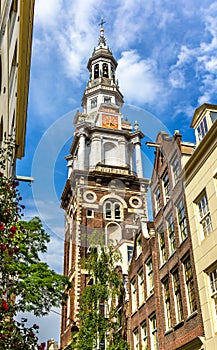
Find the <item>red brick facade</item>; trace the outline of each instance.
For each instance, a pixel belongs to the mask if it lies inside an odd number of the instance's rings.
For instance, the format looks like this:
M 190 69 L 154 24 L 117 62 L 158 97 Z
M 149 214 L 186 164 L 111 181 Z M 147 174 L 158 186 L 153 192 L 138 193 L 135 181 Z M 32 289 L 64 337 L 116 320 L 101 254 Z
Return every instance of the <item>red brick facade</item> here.
M 181 349 L 201 349 L 202 343 L 200 339 L 204 335 L 198 292 L 195 270 L 192 252 L 191 240 L 183 187 L 183 183 L 177 174 L 180 173 L 182 158 L 185 152 L 189 153 L 189 149 L 181 140 L 181 135 L 177 134 L 172 138 L 164 133 L 159 133 L 155 146 L 156 150 L 155 160 L 151 186 L 153 208 L 154 232 L 150 233 L 149 239 L 138 234 L 135 240 L 133 257 L 129 271 L 131 311 L 129 317 L 129 341 L 133 350 L 140 350 L 145 348 L 150 349 L 170 350 Z M 149 268 L 146 263 L 150 257 L 152 261 L 152 270 L 154 287 L 151 293 L 147 293 L 148 288 L 147 284 L 149 276 L 147 273 Z M 139 282 L 144 290 L 144 299 L 142 303 L 138 303 Z M 137 251 L 137 241 L 140 236 L 142 241 L 142 249 L 138 257 Z M 133 293 L 137 293 L 137 304 L 132 313 Z M 152 329 L 153 319 L 152 315 L 156 315 L 156 328 Z M 144 284 L 139 275 L 139 271 L 143 271 Z M 144 325 L 146 325 L 146 335 L 144 338 Z M 136 292 L 134 292 L 134 283 L 136 279 Z M 178 173 L 174 174 L 179 166 Z

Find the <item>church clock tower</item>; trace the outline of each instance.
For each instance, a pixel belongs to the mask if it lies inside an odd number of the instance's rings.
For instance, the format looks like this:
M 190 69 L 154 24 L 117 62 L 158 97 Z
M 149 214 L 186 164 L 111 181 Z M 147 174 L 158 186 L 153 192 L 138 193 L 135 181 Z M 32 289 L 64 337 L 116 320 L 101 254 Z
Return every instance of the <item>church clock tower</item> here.
M 74 118 L 75 132 L 69 154 L 66 158 L 68 163 L 68 177 L 61 198 L 61 205 L 65 212 L 64 274 L 70 277 L 72 284 L 67 304 L 62 309 L 61 336 L 61 345 L 63 349 L 71 340 L 71 329 L 79 311 L 82 291 L 88 282 L 88 277 L 82 269 L 80 264 L 81 258 L 87 255 L 91 242 L 94 236 L 94 243 L 108 245 L 110 240 L 121 248 L 122 254 L 129 257 L 132 250 L 133 238 L 138 229 L 138 225 L 142 226 L 144 235 L 147 234 L 146 226 L 147 216 L 147 190 L 149 181 L 143 177 L 141 150 L 141 140 L 144 136 L 136 122 L 134 126 L 122 116 L 121 109 L 124 102 L 115 76 L 117 63 L 106 43 L 102 21 L 98 44 L 88 62 L 89 78 L 82 100 L 83 113 L 77 112 Z M 127 280 L 127 260 L 123 272 Z

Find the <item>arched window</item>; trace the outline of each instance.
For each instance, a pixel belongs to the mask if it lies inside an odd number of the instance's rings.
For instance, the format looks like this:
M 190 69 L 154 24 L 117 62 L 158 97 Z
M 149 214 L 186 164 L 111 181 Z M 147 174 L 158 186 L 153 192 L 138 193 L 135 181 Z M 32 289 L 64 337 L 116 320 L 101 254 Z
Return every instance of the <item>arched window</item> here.
M 103 77 L 104 77 L 108 78 L 109 77 L 108 72 L 108 64 L 107 63 L 103 63 L 102 70 L 103 68 Z
M 97 79 L 99 76 L 99 64 L 96 64 L 94 67 L 94 79 Z
M 106 219 L 110 219 L 111 217 L 111 203 L 109 202 L 107 202 L 105 206 L 105 213 Z
M 122 231 L 120 225 L 116 223 L 111 223 L 106 227 L 107 239 L 107 243 L 108 245 L 112 243 L 118 243 L 122 238 Z
M 120 213 L 121 215 L 120 210 L 120 204 L 116 203 L 114 205 L 114 209 L 115 219 L 120 219 L 121 218 Z
M 105 219 L 120 220 L 124 219 L 123 218 L 123 209 L 120 203 L 117 202 L 107 201 L 106 202 L 104 205 L 104 215 Z
M 104 162 L 105 164 L 114 165 L 116 164 L 116 160 L 115 155 L 117 154 L 116 149 L 116 145 L 111 142 L 106 142 L 104 145 Z

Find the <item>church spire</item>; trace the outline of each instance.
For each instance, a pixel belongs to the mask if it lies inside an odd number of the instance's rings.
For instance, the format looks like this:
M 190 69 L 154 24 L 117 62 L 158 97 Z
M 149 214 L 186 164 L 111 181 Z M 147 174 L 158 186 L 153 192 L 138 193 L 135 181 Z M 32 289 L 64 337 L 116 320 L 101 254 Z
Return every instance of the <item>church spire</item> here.
M 102 45 L 106 46 L 106 40 L 104 34 L 104 29 L 103 25 L 107 22 L 105 21 L 104 20 L 102 16 L 101 19 L 101 20 L 99 24 L 100 26 L 100 34 L 98 44 L 99 46 Z

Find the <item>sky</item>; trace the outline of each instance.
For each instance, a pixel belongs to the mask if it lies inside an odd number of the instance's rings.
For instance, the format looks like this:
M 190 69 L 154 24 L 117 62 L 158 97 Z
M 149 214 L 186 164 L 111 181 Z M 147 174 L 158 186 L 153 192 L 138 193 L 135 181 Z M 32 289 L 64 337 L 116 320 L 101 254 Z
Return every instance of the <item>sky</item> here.
M 89 75 L 86 65 L 98 41 L 101 16 L 106 22 L 104 26 L 107 43 L 118 63 L 116 74 L 125 103 L 122 112 L 132 122 L 138 120 L 141 129 L 145 136 L 142 146 L 144 177 L 151 177 L 153 158 L 153 150 L 149 150 L 145 145 L 146 141 L 155 141 L 158 132 L 163 130 L 173 135 L 175 129 L 181 132 L 184 141 L 195 142 L 194 133 L 190 126 L 195 109 L 203 103 L 217 104 L 216 92 L 217 88 L 217 2 L 206 0 L 175 0 L 115 0 L 111 1 L 103 0 L 45 0 L 35 0 L 35 11 L 27 126 L 25 157 L 17 163 L 17 175 L 33 176 L 35 180 L 33 184 L 21 183 L 20 188 L 25 208 L 25 219 L 30 219 L 36 215 L 41 218 L 46 229 L 51 234 L 51 241 L 48 247 L 48 253 L 41 256 L 55 271 L 62 273 L 63 259 L 64 213 L 60 206 L 60 198 L 67 176 L 67 169 L 64 157 L 68 154 L 73 135 L 73 117 L 77 110 L 81 110 L 81 100 Z M 51 338 L 59 341 L 59 310 L 53 310 L 48 317 L 39 320 L 41 342 Z

